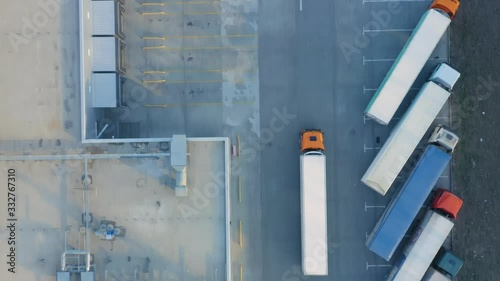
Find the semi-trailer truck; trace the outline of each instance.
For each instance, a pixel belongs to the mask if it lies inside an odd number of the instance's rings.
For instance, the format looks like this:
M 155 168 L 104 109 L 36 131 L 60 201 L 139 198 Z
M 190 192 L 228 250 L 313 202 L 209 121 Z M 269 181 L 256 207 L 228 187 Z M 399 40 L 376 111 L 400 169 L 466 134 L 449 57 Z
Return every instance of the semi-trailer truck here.
M 301 210 L 302 268 L 304 275 L 328 275 L 327 218 L 326 177 L 326 157 L 323 150 L 325 150 L 322 131 L 317 129 L 302 130 L 301 137 L 300 176 Z
M 424 135 L 434 120 L 437 116 L 450 95 L 449 91 L 459 78 L 460 73 L 445 63 L 439 65 L 430 77 L 429 81 L 425 83 L 413 101 L 409 108 L 391 132 L 388 138 L 363 176 L 361 180 L 366 185 L 382 195 L 385 195 Z
M 445 248 L 441 248 L 441 249 L 433 260 L 432 265 L 427 271 L 421 281 L 451 281 L 458 273 L 463 265 L 463 261 L 453 253 Z M 447 198 L 446 201 L 450 201 Z M 445 193 L 448 191 L 444 191 Z
M 373 252 L 388 261 L 389 261 L 405 234 L 408 230 L 423 204 L 451 159 L 451 155 L 458 141 L 458 137 L 452 132 L 442 125 L 438 125 L 433 132 L 426 147 L 409 176 L 388 205 L 373 229 L 366 242 L 367 247 Z
M 449 216 L 442 213 L 444 210 L 435 211 L 431 209 L 426 214 L 421 222 L 413 234 L 409 243 L 404 250 L 401 256 L 392 269 L 386 281 L 420 281 L 430 266 L 432 262 L 454 225 Z M 462 205 L 462 200 L 455 196 L 446 199 L 459 201 L 454 205 Z
M 452 281 L 452 279 L 446 275 L 431 267 L 427 270 L 427 271 L 422 279 L 422 281 Z
M 427 61 L 450 24 L 451 20 L 455 15 L 460 4 L 458 0 L 435 0 L 431 5 L 429 9 L 423 16 L 379 87 L 365 110 L 365 115 L 386 126 L 390 121 Z

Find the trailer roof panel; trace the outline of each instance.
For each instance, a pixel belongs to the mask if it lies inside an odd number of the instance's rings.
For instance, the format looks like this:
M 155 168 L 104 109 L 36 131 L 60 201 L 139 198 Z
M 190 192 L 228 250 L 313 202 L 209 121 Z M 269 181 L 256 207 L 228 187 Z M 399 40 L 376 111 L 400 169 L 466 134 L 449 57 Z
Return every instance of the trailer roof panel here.
M 303 270 L 305 275 L 328 275 L 328 267 L 327 214 L 326 191 L 326 176 L 325 172 L 326 158 L 324 155 L 301 155 L 301 203 L 302 223 L 301 227 L 302 231 L 302 252 Z
M 434 258 L 455 224 L 452 221 L 435 212 L 430 209 L 419 226 L 415 231 L 401 258 L 402 262 L 399 267 L 394 269 L 394 273 L 395 273 L 393 281 L 420 281 L 431 264 Z
M 450 94 L 445 90 L 433 82 L 428 82 L 422 88 L 412 103 L 410 107 L 392 131 L 389 137 L 382 147 L 366 172 L 362 178 L 362 182 L 379 193 L 385 195 L 411 155 L 444 105 Z
M 445 152 L 436 146 L 430 144 L 426 149 L 417 163 L 415 168 L 401 188 L 391 201 L 382 215 L 367 241 L 367 245 L 369 249 L 386 260 L 389 261 L 401 241 L 415 218 L 426 199 L 451 159 L 451 155 Z
M 420 21 L 384 79 L 369 104 L 365 110 L 365 114 L 383 124 L 388 124 L 416 79 L 452 20 L 433 9 L 429 9 L 422 17 Z

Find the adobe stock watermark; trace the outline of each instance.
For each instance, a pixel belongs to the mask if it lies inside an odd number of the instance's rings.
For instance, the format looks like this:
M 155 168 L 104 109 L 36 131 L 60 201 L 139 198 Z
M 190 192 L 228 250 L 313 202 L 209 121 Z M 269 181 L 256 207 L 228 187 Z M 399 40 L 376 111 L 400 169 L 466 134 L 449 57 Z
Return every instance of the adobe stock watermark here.
M 453 110 L 454 116 L 451 122 L 451 126 L 454 130 L 459 127 L 463 124 L 463 120 L 471 117 L 474 112 L 478 109 L 480 102 L 488 100 L 500 87 L 500 81 L 493 81 L 491 74 L 486 78 L 480 75 L 478 78 L 478 83 L 476 87 L 474 92 L 466 97 L 463 101 L 459 102 Z
M 260 138 L 254 137 L 249 138 L 248 142 L 243 141 L 239 144 L 242 146 L 241 152 L 241 156 L 243 160 L 250 162 L 255 160 L 259 152 L 265 149 L 266 145 L 274 140 L 276 134 L 282 132 L 291 121 L 297 117 L 297 115 L 288 113 L 286 106 L 281 110 L 273 109 L 273 116 L 269 122 L 269 126 L 265 127 L 260 130 Z M 199 190 L 194 188 L 190 190 L 191 194 L 187 203 L 182 203 L 177 206 L 183 218 L 187 220 L 191 217 L 200 215 L 202 211 L 210 205 L 210 201 L 218 197 L 225 188 L 225 175 L 223 171 L 216 173 L 210 173 L 209 176 L 211 181 L 202 186 Z M 234 174 L 240 174 L 240 167 L 238 162 L 232 161 L 232 170 Z
M 383 28 L 387 28 L 392 20 L 392 17 L 402 12 L 404 10 L 401 6 L 400 2 L 388 2 L 387 8 L 379 11 L 370 11 L 371 17 L 373 19 L 363 26 L 363 29 L 353 26 L 352 27 L 355 34 L 352 43 L 344 42 L 339 43 L 339 47 L 347 62 L 350 63 L 352 55 L 357 54 L 361 54 L 362 49 L 367 48 L 370 44 L 372 39 L 378 36 Z
M 270 118 L 268 126 L 260 129 L 260 137 L 252 135 L 249 136 L 240 142 L 240 156 L 244 161 L 251 162 L 255 160 L 259 153 L 265 149 L 268 144 L 272 143 L 275 138 L 276 134 L 283 132 L 285 130 L 286 126 L 290 124 L 292 120 L 296 119 L 298 115 L 289 113 L 285 105 L 281 110 L 273 107 L 273 116 Z M 241 174 L 240 165 L 240 161 L 236 162 L 232 161 L 232 173 L 236 175 Z
M 337 243 L 335 243 L 328 241 L 328 246 L 326 245 L 326 241 L 317 241 L 321 243 L 318 244 L 313 252 L 314 256 L 306 258 L 305 262 L 307 267 L 314 269 L 320 264 L 318 263 L 323 263 L 327 261 L 327 257 L 333 253 L 337 249 L 341 246 Z M 294 265 L 282 274 L 282 281 L 298 281 L 307 280 L 309 277 L 304 275 L 302 267 L 298 265 Z M 325 257 L 325 249 L 327 250 Z
M 178 208 L 184 220 L 187 220 L 192 217 L 196 217 L 200 215 L 203 210 L 207 208 L 210 204 L 210 200 L 217 198 L 225 189 L 225 171 L 220 171 L 216 173 L 210 172 L 209 176 L 211 181 L 207 183 L 200 189 L 194 188 L 190 189 L 189 203 L 182 203 L 178 204 Z
M 241 151 L 241 156 L 242 160 L 250 162 L 254 161 L 260 152 L 265 149 L 266 145 L 274 140 L 275 136 L 286 128 L 297 115 L 288 113 L 286 106 L 280 110 L 276 108 L 272 109 L 273 115 L 269 122 L 269 126 L 265 127 L 260 130 L 260 138 L 254 137 L 250 137 L 248 141 L 243 141 L 239 144 L 242 146 Z M 210 201 L 218 197 L 225 189 L 225 172 L 221 171 L 216 173 L 211 172 L 209 175 L 211 181 L 205 184 L 202 188 L 198 189 L 194 188 L 190 189 L 189 201 L 178 204 L 178 209 L 185 221 L 194 216 L 199 216 L 206 208 L 210 206 Z M 232 166 L 231 168 L 232 174 L 237 175 L 241 173 L 239 161 L 232 161 Z
M 9 41 L 14 52 L 14 53 L 18 53 L 21 46 L 27 44 L 40 33 L 43 28 L 46 27 L 49 22 L 49 20 L 54 18 L 60 14 L 61 6 L 76 0 L 38 0 L 37 2 L 39 9 L 30 16 L 23 16 L 21 19 L 22 24 L 21 29 L 19 33 L 9 32 L 8 35 Z M 76 14 L 75 17 L 79 17 Z

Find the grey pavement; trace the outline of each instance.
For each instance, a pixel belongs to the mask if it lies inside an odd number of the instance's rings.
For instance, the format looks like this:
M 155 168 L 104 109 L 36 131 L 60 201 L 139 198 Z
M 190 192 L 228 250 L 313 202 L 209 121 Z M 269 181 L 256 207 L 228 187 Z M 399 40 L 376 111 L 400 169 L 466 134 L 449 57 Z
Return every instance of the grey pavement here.
M 367 3 L 356 1 L 303 0 L 301 12 L 299 1 L 282 1 L 261 1 L 259 8 L 259 50 L 261 130 L 276 116 L 273 110 L 286 108 L 288 113 L 295 116 L 283 130 L 275 133 L 261 154 L 263 280 L 334 280 L 351 281 L 382 280 L 394 261 L 387 263 L 368 250 L 365 245 L 366 235 L 370 233 L 396 188 L 383 198 L 360 182 L 361 177 L 385 140 L 396 121 L 387 126 L 382 126 L 364 118 L 362 113 L 367 104 L 430 2 L 426 1 L 383 2 Z M 329 277 L 306 277 L 301 274 L 301 262 L 299 160 L 299 131 L 306 128 L 321 128 L 325 133 L 327 164 L 328 228 L 329 244 Z M 401 116 L 428 75 L 437 64 L 448 60 L 448 34 L 436 50 L 395 117 Z M 389 10 L 400 12 L 390 14 L 390 18 L 384 26 L 370 23 L 377 19 L 375 15 L 387 14 Z M 447 123 L 449 112 L 446 107 L 439 115 L 443 118 L 436 120 Z M 352 47 L 350 55 L 341 49 L 346 46 Z M 445 176 L 439 184 L 446 185 L 450 183 Z

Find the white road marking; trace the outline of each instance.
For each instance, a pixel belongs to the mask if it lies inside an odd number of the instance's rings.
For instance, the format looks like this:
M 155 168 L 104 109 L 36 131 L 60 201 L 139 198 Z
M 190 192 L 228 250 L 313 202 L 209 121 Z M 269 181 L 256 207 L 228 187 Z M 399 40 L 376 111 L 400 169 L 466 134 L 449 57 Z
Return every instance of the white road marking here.
M 367 237 L 364 239 L 368 239 L 369 235 L 366 231 L 365 233 L 365 237 Z M 403 238 L 408 238 L 412 236 L 408 234 L 407 234 L 403 236 L 405 237 Z
M 367 212 L 367 209 L 372 208 L 384 208 L 387 206 L 383 205 L 367 205 L 366 201 L 365 203 L 365 212 Z
M 364 55 L 363 58 L 363 65 L 365 65 L 367 61 L 368 62 L 383 62 L 394 61 L 397 59 L 393 58 L 389 58 L 371 59 L 366 59 Z M 437 61 L 441 60 L 443 61 L 447 61 L 447 59 L 446 58 L 442 58 L 439 57 L 435 58 L 429 58 L 428 61 Z
M 382 148 L 380 147 L 367 147 L 365 143 L 364 146 L 364 152 L 365 154 L 367 150 L 378 150 Z
M 302 11 L 302 6 L 303 8 L 302 4 L 302 0 L 299 0 L 300 11 Z
M 366 94 L 366 92 L 371 91 L 375 92 L 376 90 L 377 92 L 378 88 L 366 88 L 364 85 L 363 88 L 363 94 Z M 416 91 L 421 89 L 417 87 L 416 87 L 412 88 L 410 88 L 410 91 Z
M 408 177 L 398 176 L 395 178 L 400 179 L 405 179 Z M 438 178 L 441 178 L 446 179 L 450 177 L 448 176 L 441 176 Z
M 410 32 L 414 30 L 412 29 L 372 29 L 365 29 L 363 26 L 363 35 L 365 35 L 365 33 L 369 33 L 384 32 Z
M 387 264 L 378 264 L 380 265 L 375 264 L 371 265 L 367 262 L 366 263 L 366 270 L 368 270 L 370 268 L 375 268 L 381 267 L 383 268 L 390 267 L 393 265 Z
M 447 120 L 450 118 L 446 116 L 437 116 L 439 117 L 435 117 L 435 119 L 446 120 Z M 402 118 L 400 117 L 397 117 L 393 118 L 393 120 L 398 120 Z

